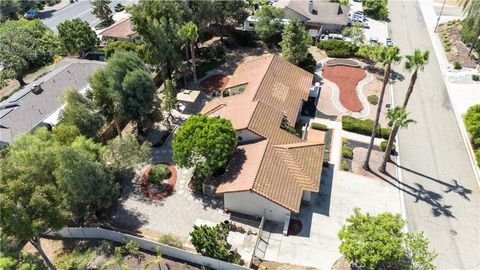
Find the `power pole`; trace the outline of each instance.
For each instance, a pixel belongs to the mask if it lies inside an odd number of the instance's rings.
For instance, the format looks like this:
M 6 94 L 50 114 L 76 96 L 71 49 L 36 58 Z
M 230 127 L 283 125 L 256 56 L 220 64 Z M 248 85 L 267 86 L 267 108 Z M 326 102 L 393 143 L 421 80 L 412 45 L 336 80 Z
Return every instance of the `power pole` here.
M 436 25 L 434 31 L 435 34 L 437 30 L 437 28 L 439 24 L 440 19 L 443 13 L 444 8 L 446 1 L 447 0 L 444 0 L 442 6 L 439 16 L 438 16 Z

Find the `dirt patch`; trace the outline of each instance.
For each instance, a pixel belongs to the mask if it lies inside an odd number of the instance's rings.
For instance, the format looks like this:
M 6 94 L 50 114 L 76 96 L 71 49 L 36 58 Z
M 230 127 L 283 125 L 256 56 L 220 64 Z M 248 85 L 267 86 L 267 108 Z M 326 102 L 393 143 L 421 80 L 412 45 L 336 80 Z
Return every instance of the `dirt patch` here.
M 325 66 L 322 75 L 328 80 L 336 84 L 340 91 L 340 101 L 343 106 L 348 110 L 354 112 L 358 112 L 362 110 L 363 106 L 358 97 L 355 89 L 357 85 L 361 80 L 365 78 L 366 74 L 364 70 L 360 68 L 356 68 L 347 66 L 336 66 L 332 67 L 328 66 Z
M 379 166 L 380 166 L 383 159 L 383 153 L 378 146 L 374 146 L 371 155 L 370 159 L 370 163 L 371 172 L 366 171 L 362 168 L 367 152 L 368 148 L 368 144 L 350 140 L 347 141 L 349 146 L 353 148 L 353 159 L 351 165 L 351 169 L 353 173 L 361 175 L 379 179 L 378 175 L 380 176 L 384 176 L 384 174 L 378 171 Z M 396 165 L 388 161 L 387 166 L 387 172 L 392 176 L 396 175 Z M 391 156 L 392 160 L 395 160 L 395 156 Z
M 202 89 L 212 93 L 213 92 L 221 92 L 224 90 L 230 79 L 230 77 L 229 76 L 221 75 L 213 75 L 203 80 L 200 84 L 200 85 Z

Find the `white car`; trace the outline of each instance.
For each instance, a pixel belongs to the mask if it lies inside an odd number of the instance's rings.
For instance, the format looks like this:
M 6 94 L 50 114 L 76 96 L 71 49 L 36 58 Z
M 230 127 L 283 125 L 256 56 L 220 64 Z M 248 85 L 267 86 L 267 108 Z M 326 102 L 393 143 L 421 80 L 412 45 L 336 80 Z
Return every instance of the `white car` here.
M 374 36 L 371 36 L 370 38 L 370 42 L 377 43 L 378 43 L 378 37 Z

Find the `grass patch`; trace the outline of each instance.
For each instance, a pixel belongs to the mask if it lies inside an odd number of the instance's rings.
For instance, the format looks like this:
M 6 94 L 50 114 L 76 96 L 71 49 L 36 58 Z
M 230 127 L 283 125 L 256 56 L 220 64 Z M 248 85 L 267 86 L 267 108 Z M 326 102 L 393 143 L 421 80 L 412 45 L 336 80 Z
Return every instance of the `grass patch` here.
M 179 237 L 172 234 L 165 234 L 160 237 L 158 241 L 163 244 L 174 247 L 182 249 L 183 248 L 183 244 L 180 238 Z
M 63 251 L 60 255 L 58 255 L 55 261 L 55 266 L 56 264 L 57 269 L 90 269 L 87 267 L 90 260 L 92 260 L 95 255 L 95 248 L 91 247 L 86 248 L 82 248 L 78 246 L 71 250 L 67 250 Z
M 343 160 L 341 163 L 340 168 L 341 166 L 341 170 L 345 171 L 349 171 L 350 169 L 350 165 L 347 161 Z

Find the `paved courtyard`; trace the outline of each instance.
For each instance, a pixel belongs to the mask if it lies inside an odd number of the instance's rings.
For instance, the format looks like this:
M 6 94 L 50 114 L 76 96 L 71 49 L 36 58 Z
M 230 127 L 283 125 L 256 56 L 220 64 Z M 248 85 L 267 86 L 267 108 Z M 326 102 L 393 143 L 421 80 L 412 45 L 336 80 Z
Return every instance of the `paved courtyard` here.
M 265 260 L 282 262 L 314 267 L 321 269 L 330 269 L 334 262 L 342 256 L 338 250 L 340 243 L 337 234 L 346 218 L 353 213 L 354 207 L 360 207 L 362 211 L 374 214 L 384 212 L 400 213 L 400 194 L 398 189 L 388 183 L 375 179 L 335 170 L 335 175 L 332 179 L 333 170 L 324 168 L 320 190 L 318 194 L 312 194 L 312 200 L 309 205 L 303 205 L 299 215 L 291 217 L 295 219 L 300 219 L 303 224 L 302 232 L 295 236 L 286 236 L 282 235 L 283 224 L 267 223 L 261 238 L 269 243 L 261 242 L 259 248 L 265 251 L 264 258 Z
M 221 200 L 204 196 L 190 191 L 187 185 L 192 175 L 192 171 L 187 169 L 181 169 L 177 167 L 177 181 L 173 193 L 168 197 L 159 201 L 153 201 L 145 197 L 140 190 L 140 182 L 139 173 L 132 179 L 131 183 L 124 185 L 124 190 L 119 202 L 116 213 L 112 220 L 115 225 L 131 230 L 138 231 L 149 238 L 156 239 L 163 234 L 171 233 L 179 237 L 185 242 L 194 224 L 199 220 L 205 220 L 214 223 L 218 223 L 229 219 L 229 215 L 223 212 L 223 204 Z M 172 158 L 171 143 L 169 138 L 162 148 L 153 148 L 152 153 L 152 163 L 158 163 L 163 162 L 170 163 Z

